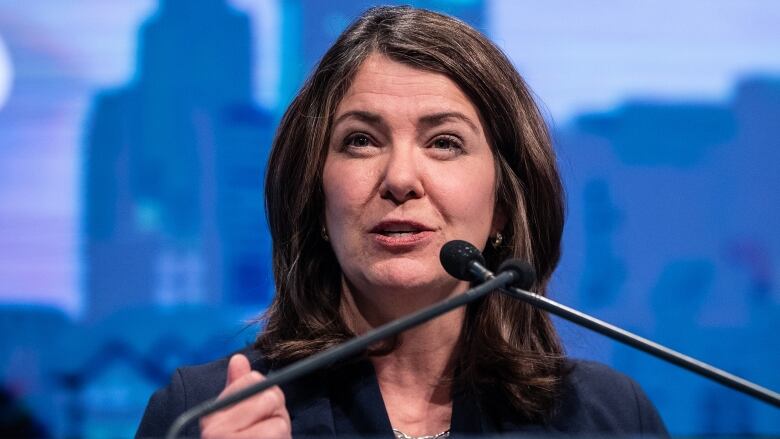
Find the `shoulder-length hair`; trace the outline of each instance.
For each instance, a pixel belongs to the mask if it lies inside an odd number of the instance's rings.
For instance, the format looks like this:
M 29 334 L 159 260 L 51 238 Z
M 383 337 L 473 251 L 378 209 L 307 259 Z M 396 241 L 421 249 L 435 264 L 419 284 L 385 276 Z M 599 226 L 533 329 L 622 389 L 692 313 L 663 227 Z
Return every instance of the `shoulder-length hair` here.
M 369 9 L 346 29 L 326 54 L 286 111 L 278 129 L 267 168 L 266 187 L 266 207 L 273 244 L 273 267 L 277 294 L 263 318 L 265 325 L 255 344 L 273 364 L 283 365 L 339 344 L 355 336 L 342 319 L 340 309 L 342 272 L 330 245 L 321 237 L 325 202 L 321 180 L 334 113 L 362 62 L 373 52 L 420 69 L 444 74 L 457 84 L 477 108 L 495 158 L 496 176 L 496 206 L 509 220 L 502 231 L 503 243 L 497 248 L 488 247 L 485 252 L 488 267 L 495 270 L 500 262 L 512 256 L 531 262 L 538 277 L 533 289 L 542 295 L 558 261 L 564 214 L 563 193 L 549 134 L 529 89 L 503 52 L 478 31 L 456 19 L 430 11 L 405 7 L 382 7 Z M 460 344 L 455 383 L 487 405 L 508 405 L 528 418 L 541 421 L 550 415 L 562 372 L 562 346 L 548 317 L 538 310 L 496 292 L 468 307 Z

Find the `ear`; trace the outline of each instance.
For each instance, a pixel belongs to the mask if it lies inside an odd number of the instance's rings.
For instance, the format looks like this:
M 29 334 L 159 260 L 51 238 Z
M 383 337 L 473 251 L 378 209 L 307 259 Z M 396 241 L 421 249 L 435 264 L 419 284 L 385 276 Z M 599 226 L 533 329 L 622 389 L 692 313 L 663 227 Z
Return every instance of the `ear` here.
M 507 222 L 507 218 L 503 208 L 498 204 L 494 210 L 492 223 L 491 227 L 490 236 L 493 237 L 498 233 L 504 230 Z

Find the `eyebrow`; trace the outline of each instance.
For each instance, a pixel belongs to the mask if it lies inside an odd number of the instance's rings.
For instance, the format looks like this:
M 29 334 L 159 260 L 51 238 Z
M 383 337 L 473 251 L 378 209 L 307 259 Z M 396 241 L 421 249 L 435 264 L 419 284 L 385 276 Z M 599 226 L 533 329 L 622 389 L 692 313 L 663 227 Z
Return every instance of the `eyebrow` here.
M 430 126 L 436 126 L 453 119 L 462 121 L 468 125 L 475 133 L 479 133 L 479 129 L 475 123 L 467 116 L 459 112 L 443 112 L 424 116 L 419 119 L 420 124 Z
M 380 115 L 371 112 L 358 110 L 352 110 L 354 111 L 349 111 L 341 115 L 334 120 L 333 126 L 337 125 L 344 120 L 350 118 L 355 118 L 361 121 L 368 123 L 372 125 L 383 125 L 384 121 Z
M 459 120 L 467 124 L 475 133 L 479 133 L 479 127 L 469 117 L 459 112 L 443 112 L 422 116 L 419 120 L 420 124 L 430 127 L 439 125 L 451 119 Z M 373 125 L 384 125 L 384 119 L 378 114 L 367 111 L 357 110 L 353 110 L 345 113 L 336 118 L 333 125 L 335 126 L 344 120 L 350 118 L 354 118 Z

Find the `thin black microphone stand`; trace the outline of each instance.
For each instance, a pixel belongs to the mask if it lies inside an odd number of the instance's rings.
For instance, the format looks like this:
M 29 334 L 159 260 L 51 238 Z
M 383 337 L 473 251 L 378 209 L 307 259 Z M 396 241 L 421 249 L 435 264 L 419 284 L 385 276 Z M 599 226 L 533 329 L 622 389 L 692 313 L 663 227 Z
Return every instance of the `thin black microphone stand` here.
M 507 270 L 496 275 L 482 278 L 487 280 L 462 294 L 442 301 L 404 317 L 381 326 L 337 346 L 311 356 L 277 371 L 272 372 L 262 381 L 219 399 L 212 399 L 204 402 L 181 414 L 171 426 L 166 436 L 167 439 L 175 439 L 187 425 L 201 417 L 225 408 L 253 395 L 280 384 L 289 382 L 320 369 L 344 360 L 365 350 L 372 345 L 476 300 L 490 292 L 516 282 L 519 278 L 518 273 L 513 270 Z
M 499 289 L 503 293 L 565 319 L 671 363 L 775 406 L 780 408 L 780 394 L 696 359 L 683 354 L 576 310 L 556 302 L 543 296 L 515 287 Z

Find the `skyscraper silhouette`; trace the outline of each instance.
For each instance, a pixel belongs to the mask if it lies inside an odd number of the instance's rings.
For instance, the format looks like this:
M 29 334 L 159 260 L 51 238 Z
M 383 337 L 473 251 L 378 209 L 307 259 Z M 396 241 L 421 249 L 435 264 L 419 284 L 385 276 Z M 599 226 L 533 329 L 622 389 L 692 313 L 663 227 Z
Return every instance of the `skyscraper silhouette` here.
M 94 103 L 85 142 L 84 165 L 84 282 L 87 314 L 95 319 L 122 308 L 146 304 L 203 303 L 225 302 L 251 304 L 264 303 L 270 290 L 269 247 L 263 212 L 262 177 L 272 134 L 272 117 L 251 103 L 251 29 L 247 17 L 229 7 L 224 0 L 161 0 L 157 13 L 145 22 L 140 31 L 136 78 L 125 87 L 100 93 Z

